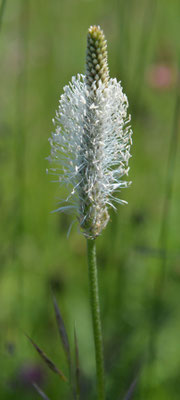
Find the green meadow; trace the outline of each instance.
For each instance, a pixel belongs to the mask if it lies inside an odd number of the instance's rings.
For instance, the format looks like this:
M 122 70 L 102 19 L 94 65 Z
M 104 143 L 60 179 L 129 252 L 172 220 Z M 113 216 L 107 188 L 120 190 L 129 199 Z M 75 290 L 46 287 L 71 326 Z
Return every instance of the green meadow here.
M 131 152 L 129 179 L 132 183 L 130 188 L 121 190 L 120 197 L 127 201 L 128 205 L 118 205 L 116 213 L 112 209 L 110 222 L 97 241 L 97 253 L 105 361 L 105 373 L 107 400 L 178 400 L 180 396 L 180 174 L 180 150 L 179 141 L 180 119 L 180 83 L 179 79 L 180 61 L 180 0 L 46 0 L 1 0 L 0 9 L 0 206 L 1 213 L 0 234 L 0 400 L 39 400 L 40 396 L 32 385 L 35 381 L 51 400 L 71 400 L 72 396 L 69 385 L 49 369 L 28 339 L 27 334 L 42 349 L 64 374 L 68 376 L 68 369 L 56 322 L 52 298 L 52 291 L 56 297 L 68 333 L 73 359 L 75 358 L 74 325 L 76 329 L 79 354 L 80 386 L 80 400 L 96 400 L 94 348 L 89 304 L 86 242 L 75 222 L 68 238 L 67 233 L 73 217 L 62 213 L 52 213 L 58 206 L 58 202 L 65 197 L 66 190 L 57 183 L 52 183 L 53 176 L 46 173 L 50 151 L 49 138 L 53 129 L 52 119 L 58 107 L 59 98 L 72 76 L 85 71 L 86 39 L 87 31 L 90 25 L 101 25 L 107 40 L 110 75 L 121 81 L 124 90 L 128 97 L 133 133 L 133 144 Z

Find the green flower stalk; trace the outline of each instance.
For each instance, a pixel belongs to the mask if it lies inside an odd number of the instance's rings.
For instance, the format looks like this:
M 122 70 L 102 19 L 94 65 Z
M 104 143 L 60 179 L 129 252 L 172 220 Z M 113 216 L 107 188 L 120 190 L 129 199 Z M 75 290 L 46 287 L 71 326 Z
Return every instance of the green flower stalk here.
M 95 238 L 99 236 L 109 221 L 109 207 L 115 208 L 114 203 L 127 203 L 116 195 L 124 187 L 128 187 L 130 183 L 121 178 L 128 174 L 132 131 L 129 125 L 130 117 L 127 112 L 128 106 L 128 100 L 122 89 L 120 82 L 110 78 L 107 59 L 107 44 L 103 32 L 99 26 L 91 26 L 88 31 L 87 40 L 86 69 L 85 75 L 78 74 L 64 89 L 64 93 L 60 97 L 59 107 L 54 121 L 55 131 L 50 139 L 51 153 L 49 160 L 56 167 L 49 170 L 57 177 L 57 181 L 64 184 L 70 189 L 70 193 L 57 210 L 61 212 L 71 212 L 76 218 L 87 241 L 90 294 L 96 358 L 97 384 L 98 400 L 105 400 L 104 379 L 103 352 L 100 313 L 96 259 Z

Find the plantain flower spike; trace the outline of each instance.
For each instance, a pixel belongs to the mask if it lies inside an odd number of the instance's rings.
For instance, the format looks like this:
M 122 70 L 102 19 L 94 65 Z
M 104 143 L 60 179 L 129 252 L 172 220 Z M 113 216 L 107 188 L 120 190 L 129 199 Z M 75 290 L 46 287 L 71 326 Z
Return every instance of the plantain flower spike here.
M 121 188 L 128 187 L 130 183 L 122 179 L 123 175 L 128 175 L 132 131 L 129 125 L 130 117 L 127 112 L 128 106 L 128 100 L 122 89 L 121 83 L 114 79 L 110 79 L 107 58 L 107 45 L 104 34 L 99 26 L 91 26 L 88 31 L 87 40 L 86 69 L 85 75 L 79 74 L 64 88 L 64 92 L 60 98 L 58 111 L 54 120 L 55 130 L 50 139 L 51 153 L 49 160 L 56 167 L 49 170 L 57 176 L 57 181 L 64 184 L 68 189 L 68 196 L 56 211 L 67 212 L 72 212 L 77 218 L 85 237 L 89 239 L 95 239 L 106 226 L 109 220 L 108 207 L 116 208 L 113 202 L 122 204 L 127 202 L 116 197 Z

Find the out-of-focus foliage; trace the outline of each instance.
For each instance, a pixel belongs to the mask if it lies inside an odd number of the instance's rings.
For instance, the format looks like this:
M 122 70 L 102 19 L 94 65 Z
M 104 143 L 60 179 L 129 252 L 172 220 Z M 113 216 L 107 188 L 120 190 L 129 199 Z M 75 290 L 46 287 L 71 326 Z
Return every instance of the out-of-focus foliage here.
M 177 73 L 180 56 L 179 35 L 179 23 L 180 11 L 179 0 L 125 0 L 56 0 L 50 1 L 6 0 L 0 27 L 0 71 L 1 81 L 0 114 L 0 201 L 1 214 L 0 235 L 0 327 L 0 373 L 1 377 L 0 396 L 3 400 L 35 399 L 40 397 L 30 385 L 33 380 L 53 400 L 71 398 L 68 386 L 47 369 L 26 337 L 24 331 L 43 349 L 58 367 L 67 375 L 68 369 L 56 326 L 51 291 L 55 292 L 67 329 L 72 349 L 74 353 L 74 321 L 78 340 L 81 377 L 81 398 L 94 399 L 95 368 L 90 315 L 87 294 L 88 290 L 85 240 L 74 224 L 69 239 L 67 233 L 71 220 L 70 216 L 49 213 L 63 196 L 63 190 L 58 187 L 45 172 L 48 164 L 45 158 L 50 154 L 48 138 L 53 127 L 51 121 L 58 106 L 58 100 L 64 86 L 77 72 L 84 72 L 85 64 L 86 32 L 90 25 L 99 24 L 104 30 L 108 43 L 110 74 L 120 79 L 129 99 L 134 134 L 130 178 L 133 182 L 131 188 L 123 191 L 120 196 L 129 202 L 128 206 L 118 206 L 117 213 L 112 213 L 107 229 L 97 241 L 100 289 L 106 365 L 106 382 L 108 398 L 114 400 L 123 399 L 132 383 L 136 382 L 133 398 L 140 400 L 178 400 L 180 395 L 179 369 L 180 365 L 180 244 L 179 232 L 180 220 L 179 206 L 180 198 L 180 160 L 178 143 L 179 107 Z

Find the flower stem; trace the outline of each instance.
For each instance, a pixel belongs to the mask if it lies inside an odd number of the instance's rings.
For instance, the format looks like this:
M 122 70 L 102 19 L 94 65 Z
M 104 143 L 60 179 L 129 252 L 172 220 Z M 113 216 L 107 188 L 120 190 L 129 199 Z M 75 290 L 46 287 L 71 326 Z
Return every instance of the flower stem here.
M 97 262 L 96 264 L 96 245 L 94 240 L 87 239 L 87 249 L 88 263 L 89 279 L 90 299 L 92 318 L 93 324 L 94 342 L 95 346 L 96 364 L 97 386 L 98 396 L 98 400 L 105 400 L 104 375 L 104 368 L 103 351 L 102 334 L 100 314 L 99 294 L 98 287 Z

